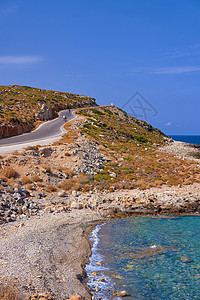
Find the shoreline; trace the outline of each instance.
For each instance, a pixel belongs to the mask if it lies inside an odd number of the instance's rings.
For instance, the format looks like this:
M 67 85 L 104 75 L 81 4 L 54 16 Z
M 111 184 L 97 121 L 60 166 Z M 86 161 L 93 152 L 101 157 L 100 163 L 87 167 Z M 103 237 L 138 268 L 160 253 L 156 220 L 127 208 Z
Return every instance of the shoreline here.
M 96 236 L 94 238 L 93 232 L 97 229 L 99 224 L 96 224 L 96 228 L 92 230 L 92 235 L 88 235 L 89 243 L 93 245 L 91 248 L 91 255 L 89 260 L 89 264 L 86 264 L 85 269 L 87 275 L 86 279 L 84 283 L 87 289 L 88 286 L 93 296 L 91 299 L 98 299 L 103 299 L 104 292 L 104 288 L 112 294 L 112 293 L 120 296 L 121 291 L 119 287 L 115 286 L 117 282 L 115 280 L 115 273 L 109 272 L 109 269 L 105 269 L 104 264 L 102 262 L 102 258 L 104 262 L 105 257 L 100 254 L 98 250 L 98 245 L 100 241 L 99 234 L 99 229 Z M 194 214 L 190 214 L 184 213 L 186 214 L 155 214 L 157 215 L 149 214 L 137 214 L 126 216 L 123 218 L 138 217 L 146 217 L 154 219 L 176 219 L 180 217 L 200 217 L 200 215 Z M 103 222 L 103 225 L 106 225 L 109 221 L 113 220 L 122 219 L 123 217 L 118 218 L 110 218 Z M 151 246 L 148 250 L 151 251 Z M 131 299 L 129 294 L 128 299 Z M 99 240 L 96 242 L 97 238 Z M 96 296 L 96 298 L 93 297 Z
M 167 216 L 163 215 L 163 219 L 170 219 L 160 223 L 160 219 L 157 224 L 150 220 L 151 216 L 135 218 L 131 220 L 127 219 L 120 221 L 114 220 L 103 229 L 103 231 L 98 233 L 99 247 L 95 248 L 94 256 L 92 261 L 92 272 L 89 268 L 90 284 L 95 297 L 92 299 L 98 299 L 99 296 L 102 299 L 115 299 L 110 295 L 119 295 L 123 291 L 125 296 L 127 294 L 127 299 L 131 299 L 134 295 L 134 291 L 131 287 L 131 279 L 133 280 L 137 267 L 132 269 L 132 266 L 135 265 L 137 260 L 137 265 L 143 265 L 143 271 L 149 268 L 152 268 L 151 261 L 155 263 L 154 256 L 161 254 L 171 247 L 171 250 L 180 251 L 176 258 L 176 267 L 179 267 L 179 261 L 185 264 L 189 262 L 193 263 L 193 268 L 198 265 L 198 259 L 195 259 L 194 252 L 190 252 L 190 244 L 185 243 L 183 248 L 180 240 L 174 240 L 174 235 L 179 229 L 183 235 L 186 230 L 188 239 L 184 241 L 189 241 L 193 231 L 193 227 L 190 227 L 189 232 L 184 226 L 190 226 L 187 224 L 197 224 L 199 228 L 199 221 L 194 218 L 187 218 L 187 215 L 178 217 L 176 216 Z M 146 240 L 146 231 L 141 231 L 141 242 L 138 246 L 138 231 L 137 231 L 141 224 L 146 224 L 146 227 L 150 232 L 155 224 L 155 233 L 152 235 L 148 235 L 152 238 Z M 96 259 L 95 258 L 96 254 L 98 258 L 98 253 L 102 256 L 100 260 L 101 264 L 101 268 L 94 268 Z M 135 232 L 136 240 L 128 238 L 131 233 Z M 158 234 L 159 238 L 156 238 L 158 228 L 162 228 L 165 229 Z M 130 242 L 129 249 L 123 244 L 127 240 Z M 130 280 L 126 280 L 129 275 L 129 271 L 134 271 L 131 275 Z M 112 236 L 118 230 L 117 239 Z M 126 261 L 126 253 L 128 253 L 130 259 Z M 167 263 L 170 256 L 166 255 L 165 259 Z M 129 223 L 133 231 L 127 231 L 129 227 Z M 162 240 L 162 234 L 165 234 L 165 238 Z M 149 278 L 150 284 L 153 277 Z M 124 273 L 124 270 L 127 270 L 128 274 Z M 141 276 L 145 274 L 145 272 L 141 272 Z M 179 276 L 176 281 L 180 280 L 182 282 Z M 166 236 L 170 237 L 168 242 Z M 118 259 L 119 256 L 121 259 L 119 263 Z M 170 220 L 174 218 L 174 222 Z M 180 224 L 182 224 L 182 232 Z M 113 247 L 117 244 L 117 248 Z M 148 261 L 144 261 L 146 257 Z M 188 272 L 192 271 L 188 268 Z M 164 282 L 162 286 L 166 286 Z M 196 234 L 199 232 L 196 229 Z M 143 263 L 141 258 L 144 258 Z M 174 259 L 171 262 L 173 265 Z M 147 279 L 144 275 L 144 280 Z M 134 262 L 132 265 L 132 258 Z M 135 241 L 132 243 L 129 241 Z M 160 267 L 163 267 L 162 263 Z
M 55 210 L 58 205 L 61 210 L 61 201 L 62 203 L 63 209 L 76 209 L 82 211 L 96 211 L 103 217 L 119 217 L 128 216 L 136 214 L 138 215 L 157 214 L 188 214 L 200 212 L 200 183 L 194 183 L 196 184 L 181 186 L 168 186 L 164 185 L 159 188 L 152 188 L 144 190 L 135 189 L 131 190 L 119 190 L 111 192 L 107 191 L 102 192 L 97 190 L 94 192 L 77 193 L 76 195 L 68 195 L 61 200 L 60 201 L 56 195 L 50 197 L 43 202 L 45 209 L 50 211 Z
M 77 209 L 73 209 L 70 211 L 58 213 L 41 211 L 40 214 L 27 218 L 20 218 L 16 221 L 7 223 L 1 225 L 0 244 L 0 251 L 1 255 L 0 266 L 0 277 L 17 278 L 15 285 L 21 290 L 25 285 L 29 295 L 45 293 L 53 296 L 53 299 L 69 299 L 69 296 L 76 294 L 76 293 L 86 300 L 92 298 L 91 292 L 87 284 L 87 274 L 85 268 L 89 263 L 89 259 L 92 254 L 92 242 L 90 238 L 92 232 L 96 226 L 105 222 L 113 218 L 119 218 L 131 216 L 148 216 L 154 218 L 168 218 L 167 214 L 183 216 L 185 215 L 196 216 L 200 216 L 200 214 L 189 211 L 182 213 L 176 212 L 175 206 L 171 206 L 172 209 L 164 213 L 160 213 L 154 210 L 152 213 L 152 206 L 145 211 L 144 201 L 139 203 L 144 209 L 139 211 L 134 205 L 134 213 L 129 208 L 121 210 L 120 205 L 117 205 L 118 211 L 112 200 L 110 206 L 107 211 L 99 209 L 95 210 Z M 126 203 L 130 199 L 130 194 L 137 191 L 121 191 L 115 193 L 120 193 Z M 110 199 L 117 196 L 113 193 L 103 195 Z M 155 194 L 155 189 L 146 191 L 148 195 Z M 185 191 L 189 189 L 191 194 L 192 186 L 184 188 Z M 173 187 L 173 189 L 181 191 L 183 188 Z M 200 185 L 195 184 L 197 191 L 200 189 Z M 171 189 L 164 187 L 163 192 Z M 136 192 L 145 195 L 145 191 Z M 173 197 L 177 194 L 172 193 Z
M 1 224 L 0 245 L 0 276 L 1 280 L 5 277 L 12 279 L 16 288 L 28 295 L 38 295 L 38 298 L 31 298 L 40 300 L 39 294 L 44 293 L 53 297 L 48 299 L 68 299 L 75 294 L 79 294 L 82 298 L 73 298 L 87 300 L 92 299 L 91 291 L 85 282 L 86 274 L 85 266 L 89 263 L 89 258 L 92 253 L 92 243 L 90 239 L 91 232 L 97 225 L 113 218 L 119 218 L 131 216 L 149 216 L 155 218 L 165 218 L 167 214 L 182 216 L 186 215 L 195 216 L 200 216 L 200 182 L 182 186 L 170 186 L 164 185 L 160 187 L 143 190 L 138 189 L 128 190 L 100 191 L 96 189 L 89 192 L 78 192 L 74 191 L 70 194 L 65 193 L 57 194 L 51 194 L 42 199 L 32 198 L 33 208 L 28 210 L 27 214 L 17 215 L 15 213 L 16 221 Z M 172 151 L 178 155 L 177 150 L 180 150 L 180 155 L 185 159 L 194 159 L 194 157 L 189 158 L 189 154 L 193 153 L 193 148 L 186 146 L 181 142 L 176 142 L 164 149 L 168 154 Z
M 80 212 L 75 210 L 69 213 L 51 214 L 47 214 L 36 216 L 26 220 L 20 220 L 2 225 L 0 237 L 0 250 L 1 254 L 0 265 L 0 277 L 8 279 L 26 298 L 35 295 L 47 294 L 53 297 L 52 299 L 69 299 L 69 297 L 77 293 L 85 300 L 92 299 L 88 288 L 83 282 L 86 276 L 85 265 L 89 262 L 89 258 L 91 254 L 91 244 L 89 241 L 89 236 L 96 225 L 102 222 L 102 218 L 95 212 Z

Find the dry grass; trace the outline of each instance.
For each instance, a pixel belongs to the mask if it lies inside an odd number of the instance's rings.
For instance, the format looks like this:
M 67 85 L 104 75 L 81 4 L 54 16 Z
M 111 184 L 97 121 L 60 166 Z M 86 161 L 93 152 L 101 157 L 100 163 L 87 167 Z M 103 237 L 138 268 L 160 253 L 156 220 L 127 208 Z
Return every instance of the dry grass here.
M 82 185 L 89 184 L 92 179 L 90 175 L 84 174 L 80 174 L 78 178 L 77 179 L 78 183 L 80 183 Z
M 34 184 L 29 183 L 31 184 L 27 184 L 26 188 L 29 190 L 34 190 L 33 185 Z
M 28 176 L 22 176 L 21 178 L 21 182 L 24 184 L 28 184 L 31 183 L 31 178 Z
M 78 191 L 82 189 L 83 189 L 83 185 L 80 184 L 77 179 L 69 179 L 65 180 L 66 181 L 60 183 L 60 187 L 65 190 L 70 191 L 74 190 Z
M 57 191 L 57 187 L 53 185 L 49 185 L 46 187 L 46 191 L 50 193 L 51 192 L 56 192 Z
M 42 146 L 38 144 L 38 145 L 33 146 L 35 150 L 36 148 L 36 150 L 39 149 L 41 146 L 42 148 Z
M 38 175 L 34 174 L 30 176 L 23 176 L 21 177 L 21 181 L 24 185 L 26 184 L 30 184 L 34 182 L 36 182 L 40 181 L 40 177 Z M 33 185 L 29 185 L 31 186 Z
M 1 180 L 5 182 L 9 181 L 8 180 L 8 178 L 3 175 L 0 175 Z
M 31 150 L 35 150 L 36 149 L 32 146 L 29 146 L 27 147 L 23 150 L 27 150 L 27 151 Z
M 44 187 L 44 184 L 41 182 L 37 182 L 37 186 L 40 187 Z
M 11 166 L 7 166 L 3 168 L 2 171 L 2 175 L 5 177 L 10 179 L 11 178 L 15 178 L 17 176 L 17 172 L 15 171 L 16 170 L 11 167 Z
M 89 190 L 90 185 L 88 184 L 91 182 L 91 178 L 90 176 L 85 174 L 81 174 L 79 177 L 75 178 L 70 178 L 66 180 L 65 181 L 60 183 L 59 186 L 60 187 L 65 190 L 70 191 L 74 190 L 78 191 L 83 190 L 81 191 L 85 191 Z
M 91 188 L 92 187 L 88 184 L 85 184 L 82 190 L 84 191 L 82 192 L 88 192 Z
M 65 181 L 60 183 L 60 187 L 65 190 L 72 190 L 74 185 L 75 185 L 75 180 L 73 179 L 69 179 L 65 180 Z
M 19 152 L 16 150 L 12 152 L 12 155 L 17 156 L 19 155 Z
M 36 182 L 40 181 L 40 177 L 38 175 L 34 174 L 31 176 L 31 178 L 32 182 Z
M 46 170 L 47 173 L 51 173 L 51 167 L 47 165 L 43 165 L 42 168 Z
M 75 175 L 75 172 L 72 170 L 66 167 L 60 166 L 59 165 L 56 169 L 59 171 L 61 171 L 69 176 L 69 178 L 70 178 Z

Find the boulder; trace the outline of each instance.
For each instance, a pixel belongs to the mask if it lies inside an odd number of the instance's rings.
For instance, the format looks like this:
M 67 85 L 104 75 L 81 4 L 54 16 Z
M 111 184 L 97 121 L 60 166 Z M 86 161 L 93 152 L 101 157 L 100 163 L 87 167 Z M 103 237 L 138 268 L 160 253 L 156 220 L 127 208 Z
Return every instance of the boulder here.
M 74 189 L 72 192 L 72 196 L 75 197 L 77 196 L 77 193 Z
M 70 203 L 72 204 L 69 206 L 73 209 L 83 209 L 83 205 L 80 203 L 76 203 L 78 202 L 74 201 Z
M 122 297 L 123 297 L 127 296 L 127 292 L 124 290 L 122 291 L 113 291 L 113 296 Z
M 56 194 L 60 197 L 66 197 L 67 195 L 65 190 L 62 190 L 60 191 Z
M 116 173 L 113 172 L 112 171 L 109 175 L 114 178 L 118 177 L 117 176 Z
M 39 150 L 39 154 L 43 156 L 44 157 L 50 157 L 52 152 L 52 149 L 49 147 L 44 147 L 46 148 L 42 148 Z

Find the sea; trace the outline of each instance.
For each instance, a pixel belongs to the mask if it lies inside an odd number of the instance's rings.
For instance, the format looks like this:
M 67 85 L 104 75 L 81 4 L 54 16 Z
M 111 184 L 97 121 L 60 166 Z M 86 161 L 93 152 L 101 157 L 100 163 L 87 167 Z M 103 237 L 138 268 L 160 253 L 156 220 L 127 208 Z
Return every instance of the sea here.
M 177 141 L 180 141 L 193 144 L 200 145 L 200 135 L 171 135 L 172 138 Z
M 180 216 L 166 215 L 161 217 L 149 216 L 135 216 L 119 219 L 113 219 L 103 224 L 97 226 L 92 233 L 90 238 L 93 244 L 92 255 L 86 269 L 88 276 L 87 284 L 94 293 L 93 299 L 114 299 L 153 300 L 184 299 L 189 300 L 196 299 L 200 299 L 200 213 L 195 215 L 187 216 Z M 174 139 L 195 144 L 200 145 L 200 136 L 173 136 Z M 128 295 L 124 297 L 120 296 L 121 292 Z
M 93 243 L 92 255 L 90 259 L 90 263 L 86 267 L 89 279 L 87 283 L 94 292 L 94 299 L 122 299 L 121 297 L 113 296 L 113 291 L 126 291 L 128 296 L 123 299 L 153 300 L 184 299 L 200 299 L 200 216 L 191 216 L 177 217 L 169 216 L 159 219 L 141 216 L 132 217 L 112 220 L 102 225 L 98 225 L 92 234 L 91 239 Z

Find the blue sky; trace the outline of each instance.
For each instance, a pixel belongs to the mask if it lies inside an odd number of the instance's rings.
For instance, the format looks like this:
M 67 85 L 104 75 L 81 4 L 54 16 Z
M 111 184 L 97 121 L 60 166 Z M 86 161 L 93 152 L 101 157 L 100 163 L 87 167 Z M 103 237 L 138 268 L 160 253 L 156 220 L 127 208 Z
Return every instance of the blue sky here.
M 200 134 L 199 102 L 200 92 L 200 1 L 196 0 L 93 0 L 0 0 L 0 26 L 1 30 L 0 49 L 0 85 L 17 84 L 26 85 L 48 89 L 66 91 L 95 97 L 99 104 L 114 104 L 120 108 L 130 99 L 125 108 L 128 112 L 145 119 L 168 134 Z

